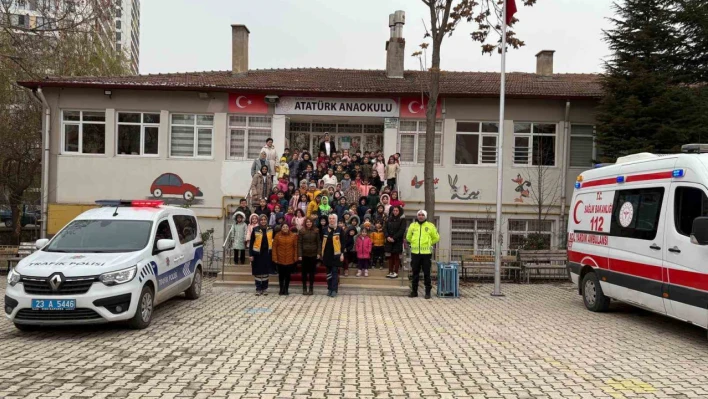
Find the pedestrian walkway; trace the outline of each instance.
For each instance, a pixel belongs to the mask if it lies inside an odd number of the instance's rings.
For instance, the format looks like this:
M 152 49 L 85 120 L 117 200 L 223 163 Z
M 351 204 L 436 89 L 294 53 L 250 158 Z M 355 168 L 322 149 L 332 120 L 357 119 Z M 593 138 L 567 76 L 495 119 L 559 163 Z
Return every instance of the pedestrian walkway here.
M 139 332 L 114 326 L 53 329 L 32 333 L 21 333 L 5 320 L 0 321 L 0 365 L 0 398 L 196 397 L 200 398 L 239 397 L 264 398 L 421 398 L 708 398 L 708 342 L 703 329 L 622 305 L 613 305 L 613 311 L 604 315 L 588 312 L 571 284 L 503 285 L 504 298 L 491 298 L 492 284 L 462 286 L 461 299 L 414 299 L 398 296 L 346 295 L 344 287 L 339 297 L 291 295 L 259 297 L 206 283 L 203 297 L 195 302 L 177 298 L 157 307 L 152 326 Z M 5 279 L 0 277 L 0 296 L 4 293 Z

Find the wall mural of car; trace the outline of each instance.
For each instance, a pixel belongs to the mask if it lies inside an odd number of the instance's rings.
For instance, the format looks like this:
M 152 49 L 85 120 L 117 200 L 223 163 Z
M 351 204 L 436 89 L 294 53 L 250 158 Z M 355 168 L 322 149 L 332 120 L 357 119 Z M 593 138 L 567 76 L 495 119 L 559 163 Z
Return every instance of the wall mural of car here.
M 185 199 L 183 200 L 190 201 L 197 197 L 202 197 L 203 194 L 198 187 L 188 183 L 184 183 L 182 179 L 178 175 L 171 173 L 164 173 L 157 178 L 152 184 L 150 188 L 151 194 L 156 198 L 160 198 L 164 195 L 177 195 Z

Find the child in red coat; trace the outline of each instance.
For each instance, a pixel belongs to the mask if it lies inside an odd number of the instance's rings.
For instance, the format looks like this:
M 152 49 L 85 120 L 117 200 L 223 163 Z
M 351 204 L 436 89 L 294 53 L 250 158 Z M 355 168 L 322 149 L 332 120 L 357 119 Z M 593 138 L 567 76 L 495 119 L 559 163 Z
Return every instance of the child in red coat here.
M 363 274 L 365 278 L 369 276 L 368 270 L 370 265 L 370 261 L 373 244 L 369 236 L 366 228 L 362 228 L 360 233 L 356 240 L 355 247 L 356 252 L 358 261 L 358 265 L 359 269 L 357 273 L 357 277 L 359 277 Z

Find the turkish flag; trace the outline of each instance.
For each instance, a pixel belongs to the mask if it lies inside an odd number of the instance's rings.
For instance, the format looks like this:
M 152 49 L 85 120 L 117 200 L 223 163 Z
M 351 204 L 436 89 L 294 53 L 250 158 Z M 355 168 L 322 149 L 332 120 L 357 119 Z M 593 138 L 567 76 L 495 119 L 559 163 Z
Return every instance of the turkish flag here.
M 506 11 L 505 20 L 507 25 L 510 23 L 513 18 L 514 14 L 517 12 L 517 8 L 515 2 L 515 0 L 506 0 L 507 4 L 506 5 Z
M 428 105 L 428 99 L 424 97 L 421 101 L 421 97 L 410 97 L 408 98 L 401 98 L 400 117 L 403 118 L 412 118 L 425 119 Z M 441 98 L 438 98 L 436 114 L 436 118 L 441 118 Z
M 263 114 L 268 114 L 268 105 L 265 101 L 265 95 L 247 95 L 236 93 L 229 93 L 228 98 L 228 109 L 229 113 Z

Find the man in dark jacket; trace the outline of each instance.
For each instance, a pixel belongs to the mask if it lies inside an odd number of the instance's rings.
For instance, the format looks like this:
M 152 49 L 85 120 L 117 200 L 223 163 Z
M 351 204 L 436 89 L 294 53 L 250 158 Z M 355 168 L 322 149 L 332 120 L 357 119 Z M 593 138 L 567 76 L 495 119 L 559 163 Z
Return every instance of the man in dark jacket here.
M 389 264 L 389 274 L 385 277 L 390 278 L 397 278 L 400 265 L 400 256 L 403 251 L 403 240 L 406 230 L 406 225 L 403 213 L 403 207 L 397 206 L 392 208 L 391 214 L 386 223 L 384 228 L 385 240 L 385 252 L 390 253 Z
M 335 144 L 331 139 L 329 133 L 330 132 L 325 132 L 324 138 L 324 142 L 320 143 L 319 150 L 320 151 L 324 152 L 327 157 L 331 157 L 333 153 L 337 152 Z

